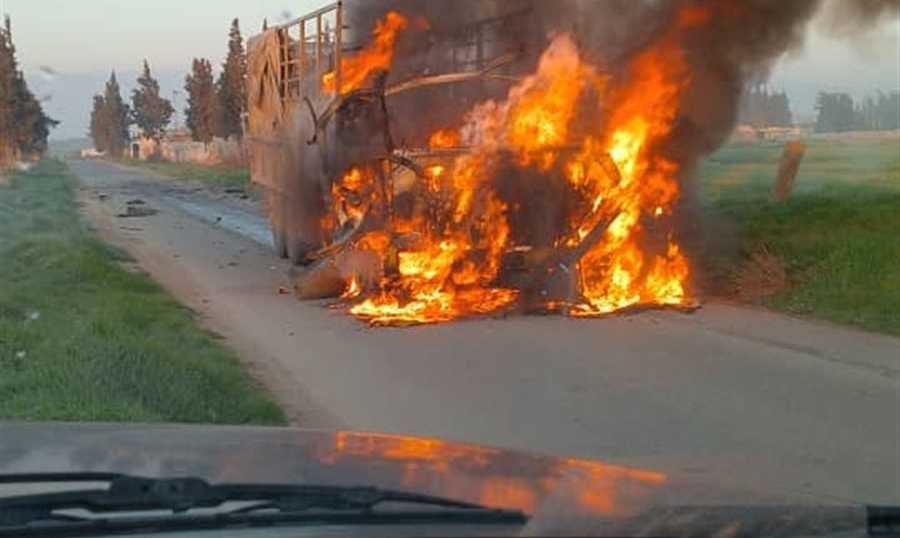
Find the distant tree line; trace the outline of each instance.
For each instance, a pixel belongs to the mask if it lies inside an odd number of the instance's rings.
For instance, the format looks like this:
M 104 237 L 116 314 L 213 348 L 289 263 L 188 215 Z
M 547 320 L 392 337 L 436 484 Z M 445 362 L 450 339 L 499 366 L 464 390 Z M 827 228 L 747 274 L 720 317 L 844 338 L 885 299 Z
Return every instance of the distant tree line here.
M 208 59 L 194 58 L 190 74 L 186 77 L 184 87 L 187 93 L 186 124 L 194 140 L 208 143 L 215 137 L 242 137 L 243 115 L 246 109 L 246 81 L 247 71 L 246 56 L 238 19 L 233 20 L 229 34 L 228 53 L 218 78 L 214 78 L 212 63 Z M 144 136 L 159 141 L 171 121 L 175 111 L 172 103 L 161 96 L 159 82 L 153 77 L 148 61 L 145 60 L 129 105 L 123 101 L 116 76 L 113 72 L 103 93 L 94 96 L 90 127 L 90 134 L 97 150 L 120 155 L 129 143 L 129 127 L 134 124 Z
M 744 92 L 740 110 L 740 123 L 747 124 L 760 128 L 765 127 L 787 127 L 793 125 L 793 118 L 788 97 L 785 92 L 770 92 L 766 86 L 761 84 L 755 84 Z
M 9 164 L 16 159 L 24 157 L 28 158 L 39 156 L 46 151 L 50 129 L 56 126 L 58 122 L 47 116 L 44 112 L 40 102 L 29 89 L 23 74 L 19 68 L 12 36 L 11 19 L 7 16 L 0 31 L 0 166 Z
M 816 106 L 817 116 L 815 128 L 816 132 L 838 132 L 900 129 L 900 91 L 894 91 L 890 93 L 879 92 L 874 96 L 870 96 L 857 103 L 848 93 L 820 92 L 817 97 Z

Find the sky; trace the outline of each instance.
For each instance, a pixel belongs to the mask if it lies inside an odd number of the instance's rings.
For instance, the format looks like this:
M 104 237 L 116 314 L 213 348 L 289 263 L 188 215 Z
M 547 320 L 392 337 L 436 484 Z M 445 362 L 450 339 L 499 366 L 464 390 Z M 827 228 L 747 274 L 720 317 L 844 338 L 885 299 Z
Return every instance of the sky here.
M 260 30 L 264 18 L 276 23 L 325 5 L 327 0 L 65 0 L 0 0 L 0 12 L 11 15 L 19 59 L 35 93 L 44 98 L 48 114 L 64 122 L 53 134 L 55 139 L 85 136 L 92 95 L 101 89 L 112 68 L 118 73 L 126 98 L 144 58 L 148 59 L 167 97 L 173 98 L 178 109 L 183 108 L 184 95 L 173 95 L 172 90 L 182 90 L 184 77 L 193 57 L 207 57 L 219 66 L 225 56 L 228 30 L 232 18 L 239 17 L 245 37 Z M 900 89 L 900 21 L 894 20 L 854 41 L 835 41 L 814 28 L 808 33 L 806 46 L 783 57 L 773 71 L 770 82 L 773 89 L 787 91 L 798 119 L 807 120 L 812 116 L 815 96 L 820 89 L 847 91 L 859 97 L 877 90 Z

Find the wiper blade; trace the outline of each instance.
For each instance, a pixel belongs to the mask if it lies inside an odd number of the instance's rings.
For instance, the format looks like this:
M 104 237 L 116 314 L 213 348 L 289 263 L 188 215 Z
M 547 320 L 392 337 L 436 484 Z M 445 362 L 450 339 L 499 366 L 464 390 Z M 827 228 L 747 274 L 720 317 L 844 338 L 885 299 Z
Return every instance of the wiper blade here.
M 109 489 L 71 491 L 0 498 L 0 510 L 22 507 L 51 507 L 56 510 L 80 508 L 97 512 L 148 510 L 169 510 L 181 512 L 197 508 L 215 508 L 227 502 L 263 501 L 279 506 L 290 506 L 300 509 L 319 508 L 337 510 L 370 509 L 381 503 L 396 502 L 464 509 L 486 509 L 481 505 L 429 495 L 369 487 L 354 487 L 310 485 L 248 484 L 213 485 L 200 478 L 153 479 L 120 474 L 80 473 L 76 474 L 36 474 L 0 476 L 0 484 L 20 484 L 82 482 L 109 482 Z
M 74 473 L 70 474 L 36 474 L 0 475 L 0 484 L 72 483 L 83 482 L 109 482 L 108 488 L 25 495 L 0 498 L 0 527 L 19 526 L 40 521 L 59 521 L 58 511 L 80 509 L 95 514 L 153 511 L 170 511 L 176 514 L 196 509 L 223 507 L 226 503 L 247 502 L 255 504 L 218 516 L 241 516 L 264 510 L 275 510 L 283 514 L 297 514 L 316 510 L 363 513 L 368 516 L 376 506 L 387 503 L 409 504 L 455 511 L 451 519 L 462 521 L 464 515 L 476 516 L 482 522 L 525 523 L 528 517 L 521 512 L 493 508 L 446 498 L 396 490 L 367 487 L 348 487 L 319 485 L 229 484 L 214 485 L 198 478 L 157 479 L 110 473 Z
M 70 473 L 33 473 L 11 474 L 0 474 L 0 484 L 26 484 L 49 483 L 94 482 L 110 482 L 116 479 L 129 476 L 119 473 L 85 472 L 72 472 Z

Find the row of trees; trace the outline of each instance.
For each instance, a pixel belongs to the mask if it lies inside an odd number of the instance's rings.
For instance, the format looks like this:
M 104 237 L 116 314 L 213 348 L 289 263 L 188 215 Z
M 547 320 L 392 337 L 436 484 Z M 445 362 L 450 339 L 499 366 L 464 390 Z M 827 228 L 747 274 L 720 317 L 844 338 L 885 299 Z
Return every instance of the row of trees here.
M 238 19 L 234 19 L 229 34 L 228 54 L 219 77 L 215 80 L 211 62 L 206 59 L 193 59 L 191 73 L 185 78 L 185 89 L 187 93 L 186 123 L 194 140 L 208 143 L 216 136 L 224 138 L 242 136 L 242 117 L 245 110 L 247 65 L 243 42 Z M 142 73 L 132 94 L 130 105 L 121 98 L 121 90 L 114 71 L 107 83 L 104 92 L 94 97 L 90 128 L 90 134 L 98 150 L 120 155 L 129 142 L 129 127 L 134 124 L 144 136 L 159 140 L 172 120 L 175 111 L 170 101 L 162 97 L 158 81 L 153 77 L 149 64 L 145 59 Z
M 187 106 L 185 110 L 186 123 L 194 140 L 208 143 L 215 136 L 226 137 L 242 135 L 242 116 L 246 109 L 246 91 L 247 63 L 243 40 L 239 26 L 239 21 L 235 18 L 229 33 L 228 53 L 218 79 L 214 81 L 212 63 L 206 58 L 195 58 L 192 63 L 192 68 L 185 80 L 185 89 L 188 97 Z
M 820 92 L 817 97 L 816 106 L 817 115 L 815 127 L 816 132 L 841 132 L 863 130 L 885 130 L 900 129 L 900 92 L 894 91 L 890 93 L 879 92 L 856 103 L 848 93 L 832 92 Z M 741 102 L 740 115 L 740 123 L 760 127 L 786 127 L 792 125 L 793 121 L 789 100 L 785 92 L 770 92 L 765 85 L 760 84 L 751 86 L 745 91 Z
M 46 149 L 50 129 L 59 124 L 44 113 L 41 103 L 29 89 L 22 72 L 19 68 L 12 36 L 11 19 L 7 16 L 0 31 L 0 166 L 7 165 L 21 157 L 30 157 L 42 154 Z
M 740 112 L 740 123 L 747 124 L 757 127 L 788 127 L 794 123 L 789 100 L 785 92 L 777 92 L 771 93 L 765 85 L 755 85 L 745 92 L 742 101 Z
M 103 93 L 94 96 L 93 106 L 90 123 L 90 134 L 98 150 L 121 154 L 129 140 L 129 126 L 135 124 L 145 136 L 158 140 L 170 122 L 174 113 L 174 109 L 171 103 L 161 96 L 159 84 L 152 74 L 149 64 L 145 59 L 142 73 L 137 80 L 137 87 L 133 92 L 130 106 L 123 99 L 115 72 L 112 73 Z
M 817 117 L 815 129 L 818 132 L 837 132 L 900 129 L 900 91 L 894 91 L 887 94 L 879 92 L 874 96 L 869 96 L 857 104 L 849 94 L 845 93 L 820 92 L 817 97 L 816 105 Z

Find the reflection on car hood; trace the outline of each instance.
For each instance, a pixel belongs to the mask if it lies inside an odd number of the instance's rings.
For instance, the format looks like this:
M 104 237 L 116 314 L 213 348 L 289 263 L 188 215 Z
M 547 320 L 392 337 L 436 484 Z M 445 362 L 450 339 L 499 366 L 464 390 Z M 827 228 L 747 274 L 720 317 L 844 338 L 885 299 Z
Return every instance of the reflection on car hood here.
M 611 465 L 596 461 L 545 456 L 427 438 L 358 432 L 242 427 L 29 424 L 0 424 L 0 474 L 35 472 L 114 472 L 153 477 L 200 477 L 215 483 L 309 483 L 348 486 L 371 486 L 412 491 L 498 507 L 519 509 L 533 516 L 529 531 L 539 533 L 568 532 L 612 535 L 623 528 L 616 523 L 630 521 L 653 507 L 679 505 L 743 505 L 785 503 L 791 499 L 764 498 L 711 485 L 676 481 L 659 472 Z M 864 515 L 844 511 L 855 519 Z

